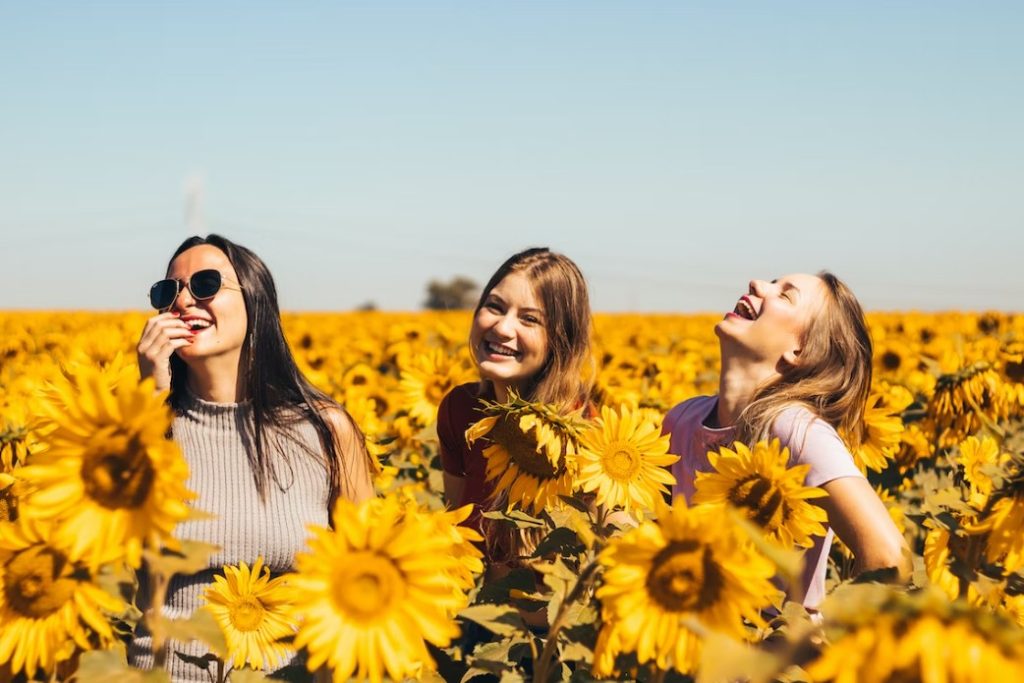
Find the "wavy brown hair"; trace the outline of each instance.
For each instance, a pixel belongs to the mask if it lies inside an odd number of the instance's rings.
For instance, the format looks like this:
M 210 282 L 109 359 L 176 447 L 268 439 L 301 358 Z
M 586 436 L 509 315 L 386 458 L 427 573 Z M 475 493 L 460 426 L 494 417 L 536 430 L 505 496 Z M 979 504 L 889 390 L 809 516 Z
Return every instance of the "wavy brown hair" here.
M 530 248 L 511 256 L 494 273 L 483 289 L 474 313 L 478 314 L 491 292 L 504 278 L 513 273 L 524 273 L 543 308 L 544 323 L 547 339 L 547 355 L 544 365 L 525 387 L 520 388 L 523 399 L 557 405 L 571 410 L 585 405 L 592 387 L 594 364 L 591 349 L 592 320 L 586 280 L 574 262 L 565 256 L 545 248 Z
M 861 425 L 871 385 L 873 347 L 862 307 L 847 285 L 830 272 L 824 271 L 817 274 L 825 286 L 825 302 L 819 314 L 813 317 L 804 335 L 798 363 L 785 369 L 780 376 L 757 390 L 753 399 L 739 415 L 736 439 L 749 444 L 769 438 L 772 424 L 782 411 L 794 404 L 804 405 L 842 434 L 851 450 L 859 446 L 862 434 Z

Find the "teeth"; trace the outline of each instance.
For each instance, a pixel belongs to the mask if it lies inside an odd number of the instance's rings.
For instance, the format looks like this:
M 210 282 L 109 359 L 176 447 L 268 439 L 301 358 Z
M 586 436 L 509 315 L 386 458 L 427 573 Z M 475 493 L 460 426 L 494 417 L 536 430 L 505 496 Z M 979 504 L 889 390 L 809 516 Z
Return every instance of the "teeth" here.
M 500 355 L 511 357 L 517 355 L 517 352 L 502 345 L 495 344 L 490 342 L 486 342 L 486 347 L 488 351 Z
M 190 325 L 193 330 L 200 329 L 204 329 L 210 327 L 211 325 L 210 321 L 200 320 L 190 320 Z
M 738 302 L 734 310 L 737 314 L 746 319 L 751 320 L 756 319 L 756 312 L 750 304 L 746 300 L 742 299 L 738 301 Z

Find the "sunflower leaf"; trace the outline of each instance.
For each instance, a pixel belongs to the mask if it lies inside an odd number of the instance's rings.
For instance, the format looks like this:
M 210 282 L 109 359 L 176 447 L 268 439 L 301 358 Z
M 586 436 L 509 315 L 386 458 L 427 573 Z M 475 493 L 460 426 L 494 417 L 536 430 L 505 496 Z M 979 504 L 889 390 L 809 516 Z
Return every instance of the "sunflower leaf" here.
M 193 640 L 199 640 L 205 644 L 215 653 L 222 654 L 227 652 L 227 646 L 222 631 L 213 616 L 206 609 L 198 609 L 187 619 L 170 619 L 157 615 L 147 615 L 147 624 L 152 632 L 160 632 L 166 637 L 185 642 Z
M 520 510 L 510 510 L 506 512 L 496 511 L 483 512 L 481 516 L 491 519 L 500 520 L 511 523 L 520 528 L 539 528 L 545 526 L 544 522 L 537 518 L 531 516 Z
M 481 625 L 499 635 L 510 635 L 527 631 L 526 627 L 519 613 L 515 608 L 505 605 L 496 605 L 485 604 L 471 606 L 459 612 L 459 616 Z
M 550 554 L 569 555 L 575 555 L 581 552 L 584 548 L 577 535 L 573 530 L 563 527 L 558 527 L 545 537 L 537 546 L 532 555 L 535 558 L 542 557 Z
M 590 510 L 589 506 L 584 502 L 573 496 L 559 495 L 558 497 L 567 505 L 575 509 L 580 512 L 589 514 Z
M 209 556 L 220 550 L 219 546 L 184 539 L 180 544 L 180 549 L 174 550 L 166 547 L 157 552 L 145 550 L 144 555 L 151 573 L 159 573 L 168 578 L 176 574 L 193 574 L 209 567 Z
M 126 660 L 125 650 L 123 646 L 119 645 L 111 649 L 89 651 L 82 654 L 74 678 L 75 683 L 108 683 L 113 680 L 123 683 L 170 683 L 170 677 L 167 671 L 160 669 L 148 671 L 143 671 L 129 667 Z
M 262 672 L 250 669 L 236 669 L 231 671 L 228 680 L 231 683 L 259 683 L 274 680 Z

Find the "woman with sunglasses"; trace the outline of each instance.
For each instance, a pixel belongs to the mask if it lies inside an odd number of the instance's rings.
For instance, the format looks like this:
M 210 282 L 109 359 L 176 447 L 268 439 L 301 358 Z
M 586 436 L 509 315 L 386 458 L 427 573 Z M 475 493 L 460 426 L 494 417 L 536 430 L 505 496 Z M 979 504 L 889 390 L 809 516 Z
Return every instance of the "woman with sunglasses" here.
M 151 287 L 151 304 L 160 312 L 147 321 L 137 348 L 142 377 L 155 377 L 158 389 L 169 390 L 168 401 L 175 414 L 171 433 L 190 465 L 189 488 L 198 494 L 193 506 L 214 517 L 180 523 L 176 532 L 179 537 L 214 544 L 222 549 L 211 557 L 206 571 L 171 579 L 163 615 L 184 619 L 204 603 L 203 593 L 224 564 L 254 563 L 259 556 L 274 574 L 292 569 L 294 554 L 304 548 L 307 524 L 331 525 L 330 512 L 339 496 L 358 501 L 372 497 L 371 463 L 360 431 L 343 408 L 308 382 L 296 365 L 282 330 L 274 282 L 268 268 L 253 252 L 222 237 L 190 237 L 174 252 L 165 278 Z M 207 653 L 201 644 L 170 641 L 164 661 L 173 681 L 208 681 L 207 671 L 174 654 L 175 650 L 196 659 Z M 140 625 L 128 651 L 133 666 L 152 668 L 151 638 Z M 149 608 L 145 570 L 140 573 L 139 608 Z

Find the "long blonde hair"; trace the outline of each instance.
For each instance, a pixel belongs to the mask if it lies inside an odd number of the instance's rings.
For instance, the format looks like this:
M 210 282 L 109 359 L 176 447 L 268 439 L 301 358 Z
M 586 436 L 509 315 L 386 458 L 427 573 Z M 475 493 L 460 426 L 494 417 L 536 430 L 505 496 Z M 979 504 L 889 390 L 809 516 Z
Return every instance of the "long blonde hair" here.
M 474 313 L 478 314 L 492 290 L 510 273 L 524 273 L 542 305 L 547 339 L 547 356 L 544 365 L 521 391 L 523 398 L 571 409 L 579 408 L 588 400 L 593 380 L 593 359 L 591 349 L 592 320 L 586 281 L 576 264 L 568 257 L 545 248 L 530 248 L 508 258 L 493 275 L 483 289 Z
M 824 271 L 817 274 L 825 285 L 826 301 L 820 314 L 813 318 L 805 332 L 798 364 L 787 368 L 780 377 L 759 388 L 737 420 L 737 440 L 750 444 L 769 438 L 772 424 L 782 411 L 794 404 L 803 405 L 844 435 L 851 450 L 859 446 L 862 432 L 860 427 L 871 386 L 873 348 L 866 320 L 861 306 L 848 286 L 830 272 Z

